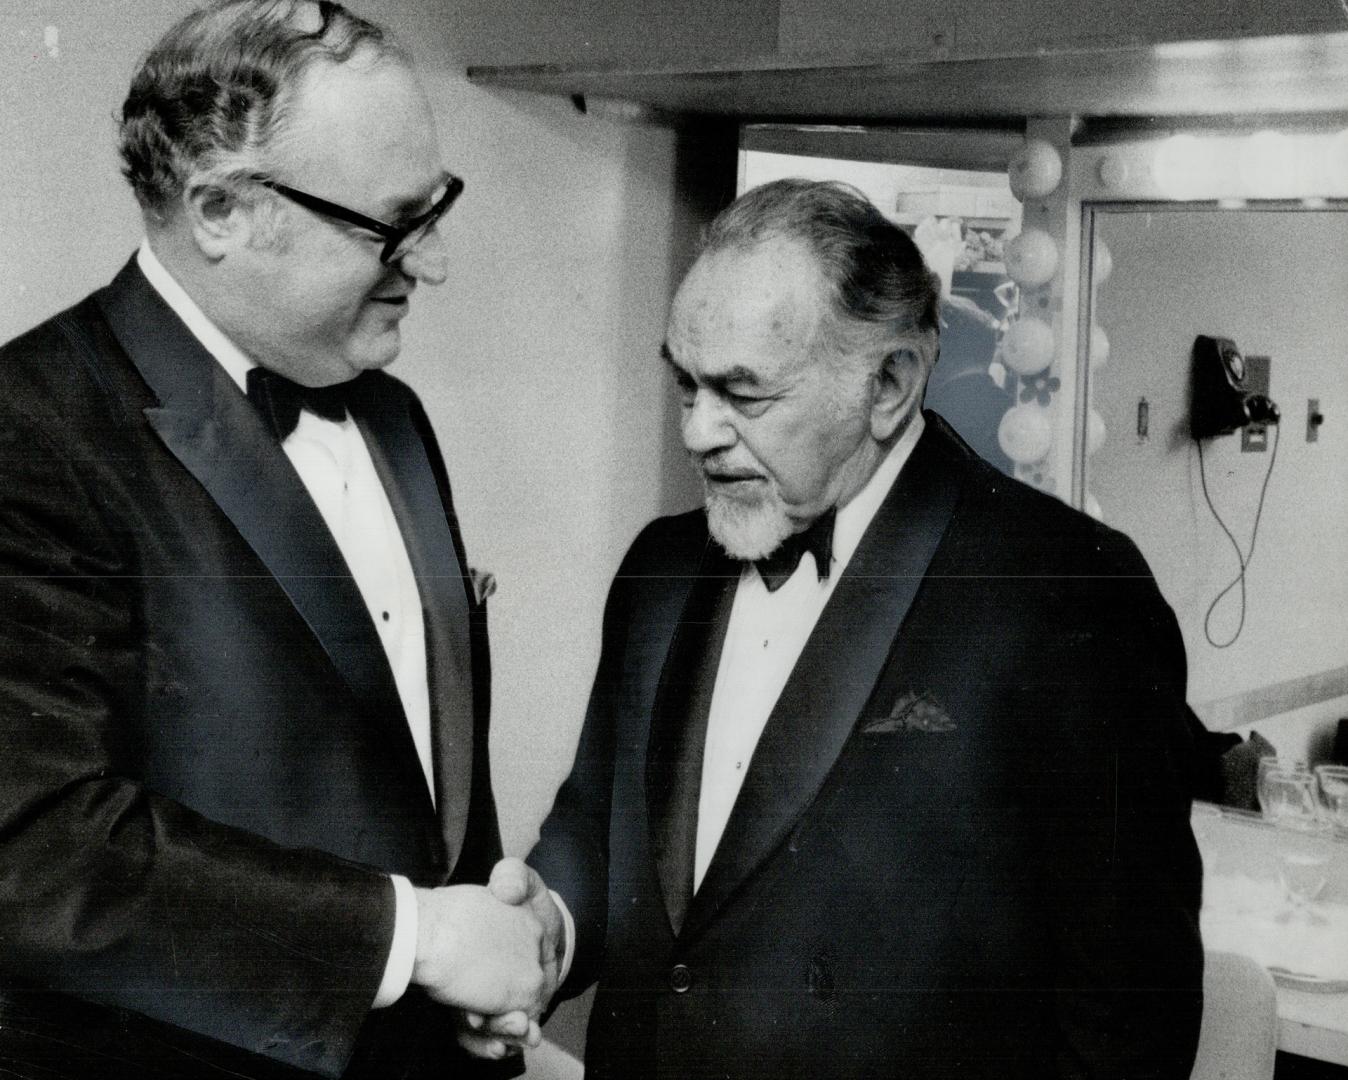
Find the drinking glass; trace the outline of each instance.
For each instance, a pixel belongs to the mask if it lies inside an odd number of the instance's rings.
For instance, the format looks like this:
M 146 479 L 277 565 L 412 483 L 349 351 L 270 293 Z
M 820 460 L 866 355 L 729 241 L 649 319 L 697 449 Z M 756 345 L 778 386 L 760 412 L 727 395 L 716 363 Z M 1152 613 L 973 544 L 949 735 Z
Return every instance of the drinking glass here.
M 1317 803 L 1315 777 L 1304 763 L 1276 757 L 1260 758 L 1257 782 L 1257 794 L 1263 816 L 1277 825 L 1285 819 L 1300 820 L 1317 815 Z
M 1313 924 L 1325 921 L 1310 908 L 1326 884 L 1330 851 L 1327 842 L 1331 826 L 1328 817 L 1321 809 L 1317 776 L 1302 763 L 1273 758 L 1261 759 L 1257 789 L 1263 815 L 1278 828 L 1279 876 L 1288 906 L 1276 917 L 1283 923 L 1299 917 Z
M 1325 764 L 1316 767 L 1315 772 L 1319 790 L 1319 794 L 1325 815 L 1340 834 L 1348 835 L 1348 765 Z

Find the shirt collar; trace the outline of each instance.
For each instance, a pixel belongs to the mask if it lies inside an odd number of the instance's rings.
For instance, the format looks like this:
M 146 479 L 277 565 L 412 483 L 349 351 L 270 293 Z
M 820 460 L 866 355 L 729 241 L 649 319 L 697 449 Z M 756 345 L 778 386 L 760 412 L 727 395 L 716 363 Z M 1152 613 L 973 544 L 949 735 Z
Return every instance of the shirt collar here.
M 910 456 L 925 427 L 924 417 L 919 411 L 862 489 L 848 502 L 838 509 L 833 535 L 833 574 L 840 575 L 845 569 L 879 508 Z
M 249 358 L 210 320 L 163 265 L 151 248 L 149 241 L 145 238 L 137 251 L 137 265 L 151 285 L 191 332 L 241 389 L 246 392 L 247 372 L 258 365 Z

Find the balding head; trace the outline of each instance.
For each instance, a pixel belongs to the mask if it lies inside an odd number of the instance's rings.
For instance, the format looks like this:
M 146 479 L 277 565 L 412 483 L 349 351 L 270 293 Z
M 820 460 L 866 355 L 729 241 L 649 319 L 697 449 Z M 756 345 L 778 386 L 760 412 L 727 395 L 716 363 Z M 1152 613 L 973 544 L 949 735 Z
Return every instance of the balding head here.
M 706 247 L 680 287 L 672 310 L 664 352 L 683 394 L 683 441 L 704 479 L 710 531 L 727 551 L 740 558 L 759 558 L 833 508 L 845 505 L 865 485 L 919 408 L 936 347 L 935 310 L 937 286 L 910 240 L 862 197 L 844 186 L 791 180 L 751 191 L 722 213 L 710 227 Z

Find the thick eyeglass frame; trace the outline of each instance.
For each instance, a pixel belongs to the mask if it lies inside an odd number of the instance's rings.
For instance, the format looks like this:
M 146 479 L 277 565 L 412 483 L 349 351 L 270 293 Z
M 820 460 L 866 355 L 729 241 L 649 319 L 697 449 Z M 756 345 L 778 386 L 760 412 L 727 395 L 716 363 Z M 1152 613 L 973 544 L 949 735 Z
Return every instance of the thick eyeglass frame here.
M 415 248 L 415 243 L 399 255 L 398 249 L 407 239 L 420 231 L 429 231 L 445 214 L 464 190 L 464 180 L 452 174 L 446 174 L 444 193 L 428 210 L 399 225 L 392 225 L 313 194 L 265 177 L 256 177 L 256 182 L 309 210 L 372 232 L 383 239 L 384 244 L 379 257 L 382 264 L 389 265 Z

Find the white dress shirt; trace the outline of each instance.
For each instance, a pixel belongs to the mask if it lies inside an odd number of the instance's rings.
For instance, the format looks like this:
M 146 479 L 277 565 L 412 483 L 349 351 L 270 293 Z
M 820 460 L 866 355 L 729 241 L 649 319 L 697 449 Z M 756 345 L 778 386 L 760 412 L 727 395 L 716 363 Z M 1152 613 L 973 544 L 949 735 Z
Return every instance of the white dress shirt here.
M 386 652 L 431 797 L 434 802 L 429 699 L 423 614 L 417 584 L 396 519 L 358 427 L 349 416 L 342 422 L 329 421 L 305 410 L 282 447 L 330 530 L 360 592 Z M 152 286 L 244 393 L 248 371 L 257 366 L 215 326 L 157 259 L 147 241 L 142 243 L 137 256 L 138 265 Z M 392 1005 L 406 991 L 415 959 L 417 916 L 415 894 L 407 878 L 392 874 L 397 904 L 393 944 L 373 1007 Z
M 790 579 L 770 593 L 753 563 L 746 564 L 738 582 L 720 659 L 709 712 L 700 788 L 693 889 L 699 888 L 724 831 L 763 729 L 816 623 L 873 518 L 910 455 L 925 426 L 919 412 L 864 487 L 837 512 L 833 534 L 830 574 L 821 582 L 813 554 L 807 551 Z

